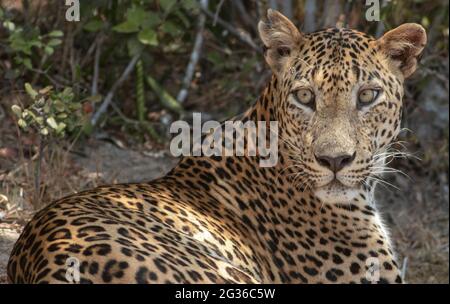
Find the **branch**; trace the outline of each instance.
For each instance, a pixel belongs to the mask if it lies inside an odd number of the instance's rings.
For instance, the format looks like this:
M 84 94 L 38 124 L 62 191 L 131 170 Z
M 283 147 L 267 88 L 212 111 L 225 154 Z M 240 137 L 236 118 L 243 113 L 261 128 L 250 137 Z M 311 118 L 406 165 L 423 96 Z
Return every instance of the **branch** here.
M 305 15 L 304 26 L 305 32 L 312 32 L 316 29 L 316 25 L 315 21 L 316 17 L 315 18 L 316 10 L 316 4 L 315 0 L 307 0 L 305 6 Z
M 342 10 L 341 4 L 339 1 L 331 0 L 326 0 L 325 4 L 324 5 L 326 9 L 326 12 L 324 17 L 323 20 L 322 28 L 332 27 L 336 26 L 340 15 Z
M 281 6 L 282 4 L 282 13 L 288 18 L 292 20 L 293 18 L 293 5 L 292 0 L 283 0 Z
M 245 24 L 254 31 L 258 32 L 257 31 L 257 28 L 255 27 L 255 23 L 247 11 L 242 1 L 233 1 L 233 3 L 241 16 L 242 19 Z M 261 4 L 259 3 L 261 2 L 257 1 L 257 5 Z M 259 17 L 256 19 L 260 19 Z
M 94 64 L 94 68 L 92 84 L 91 89 L 91 95 L 93 96 L 98 94 L 98 88 L 99 68 L 99 64 L 101 52 L 101 42 L 100 40 L 97 44 L 95 55 Z
M 133 56 L 133 57 L 123 72 L 120 77 L 113 85 L 103 101 L 103 102 L 95 114 L 92 116 L 91 121 L 92 126 L 95 126 L 97 123 L 102 114 L 106 111 L 111 102 L 115 92 L 118 87 L 127 79 L 129 75 L 133 70 L 136 64 L 140 57 L 142 52 L 140 52 Z
M 261 48 L 254 43 L 250 37 L 250 35 L 244 31 L 239 31 L 235 29 L 236 28 L 219 17 L 217 15 L 216 22 L 224 28 L 233 35 L 235 36 L 244 43 L 251 47 L 252 49 L 258 53 L 262 53 L 262 52 Z M 201 8 L 205 15 L 214 20 L 215 16 L 213 13 L 206 9 L 202 7 Z
M 217 8 L 214 16 L 213 25 L 214 26 L 216 25 L 217 19 L 221 9 L 224 2 L 224 0 L 220 0 L 219 5 L 218 3 Z M 204 8 L 208 9 L 208 5 L 205 5 Z
M 190 58 L 189 62 L 186 69 L 186 73 L 182 83 L 182 88 L 177 96 L 177 101 L 181 104 L 186 100 L 188 93 L 189 88 L 194 74 L 195 68 L 197 66 L 200 56 L 201 49 L 203 44 L 203 35 L 205 24 L 206 18 L 205 14 L 201 10 L 198 22 L 198 27 L 193 49 Z M 207 9 L 208 5 L 208 0 L 201 0 L 200 4 L 202 8 Z

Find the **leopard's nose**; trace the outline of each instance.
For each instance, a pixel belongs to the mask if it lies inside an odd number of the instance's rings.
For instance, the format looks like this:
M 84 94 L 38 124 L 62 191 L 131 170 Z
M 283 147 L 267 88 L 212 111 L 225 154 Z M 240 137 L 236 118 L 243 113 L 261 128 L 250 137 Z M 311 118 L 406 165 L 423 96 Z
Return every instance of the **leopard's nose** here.
M 346 154 L 341 155 L 336 157 L 333 157 L 325 155 L 315 155 L 315 157 L 318 163 L 323 166 L 326 167 L 335 173 L 339 172 L 342 169 L 346 166 L 350 165 L 353 161 L 355 159 L 356 153 L 355 151 L 352 155 Z

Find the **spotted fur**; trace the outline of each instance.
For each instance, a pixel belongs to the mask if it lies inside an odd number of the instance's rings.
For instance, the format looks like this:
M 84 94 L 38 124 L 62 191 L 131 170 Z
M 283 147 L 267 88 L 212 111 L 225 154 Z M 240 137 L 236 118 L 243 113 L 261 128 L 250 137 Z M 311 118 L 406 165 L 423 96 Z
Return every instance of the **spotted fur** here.
M 275 120 L 279 122 L 279 160 L 275 167 L 259 167 L 259 156 L 228 157 L 220 156 L 183 157 L 177 166 L 163 178 L 147 183 L 104 186 L 69 196 L 54 202 L 38 212 L 24 229 L 12 252 L 8 266 L 9 281 L 16 283 L 66 283 L 68 257 L 79 259 L 81 283 L 369 283 L 368 269 L 374 259 L 379 265 L 379 283 L 401 283 L 399 269 L 387 234 L 373 200 L 374 168 L 383 167 L 385 163 L 377 157 L 386 150 L 399 132 L 404 81 L 415 69 L 416 59 L 425 44 L 425 33 L 419 25 L 406 24 L 377 39 L 353 30 L 332 28 L 309 34 L 300 33 L 283 15 L 269 10 L 267 19 L 259 24 L 260 33 L 266 49 L 265 58 L 274 73 L 272 79 L 255 104 L 237 119 L 244 121 L 266 121 Z M 333 156 L 343 152 L 354 154 L 354 159 L 336 174 L 317 160 L 317 153 Z M 376 86 L 382 93 L 373 104 L 360 108 L 356 99 L 360 89 L 366 86 Z M 294 92 L 300 87 L 306 87 L 314 93 L 314 103 L 307 106 L 297 103 Z

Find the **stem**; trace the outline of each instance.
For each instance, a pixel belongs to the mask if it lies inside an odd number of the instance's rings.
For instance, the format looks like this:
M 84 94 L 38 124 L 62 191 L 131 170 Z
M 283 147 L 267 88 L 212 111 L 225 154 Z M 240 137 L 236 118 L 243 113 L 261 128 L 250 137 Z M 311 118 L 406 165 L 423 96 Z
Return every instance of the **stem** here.
M 136 104 L 137 115 L 138 121 L 143 122 L 145 121 L 146 110 L 145 101 L 144 79 L 144 71 L 143 62 L 141 58 L 137 63 L 136 66 L 136 90 L 137 90 L 136 94 L 136 98 L 137 106 Z
M 127 79 L 129 75 L 133 70 L 137 61 L 138 61 L 140 57 L 142 52 L 138 53 L 139 54 L 134 55 L 123 72 L 119 78 L 113 85 L 100 106 L 98 110 L 94 114 L 91 119 L 91 124 L 94 128 L 101 116 L 105 113 L 113 98 L 115 93 L 116 89 L 121 86 L 122 83 Z
M 188 93 L 196 67 L 200 58 L 200 54 L 203 43 L 203 39 L 206 17 L 203 11 L 201 11 L 198 21 L 196 38 L 195 39 L 194 45 L 187 68 L 186 69 L 186 73 L 182 83 L 182 88 L 178 94 L 177 101 L 181 104 L 187 99 Z M 208 9 L 208 0 L 201 0 L 200 3 L 202 9 Z M 217 14 L 214 17 L 214 22 L 216 22 L 218 17 Z
M 36 206 L 40 206 L 40 199 L 41 195 L 40 191 L 41 171 L 41 166 L 43 155 L 43 147 L 44 147 L 43 143 L 43 139 L 42 135 L 39 135 L 38 154 L 38 156 L 36 162 L 34 175 L 35 193 L 34 201 Z

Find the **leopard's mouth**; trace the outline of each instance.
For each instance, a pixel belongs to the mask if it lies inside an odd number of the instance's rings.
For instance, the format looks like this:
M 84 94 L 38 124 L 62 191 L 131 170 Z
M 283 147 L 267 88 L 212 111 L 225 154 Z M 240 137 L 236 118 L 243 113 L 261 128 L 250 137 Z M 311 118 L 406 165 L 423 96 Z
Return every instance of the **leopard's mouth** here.
M 349 203 L 355 198 L 358 193 L 359 188 L 353 187 L 349 187 L 340 182 L 338 179 L 334 179 L 326 185 L 315 188 L 315 196 L 324 202 L 338 204 L 344 204 Z

